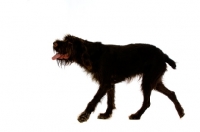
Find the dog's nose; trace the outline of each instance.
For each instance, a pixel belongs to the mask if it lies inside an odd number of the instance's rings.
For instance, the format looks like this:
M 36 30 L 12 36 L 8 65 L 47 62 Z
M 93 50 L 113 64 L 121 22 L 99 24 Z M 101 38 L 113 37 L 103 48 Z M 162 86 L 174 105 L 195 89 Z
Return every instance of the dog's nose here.
M 58 46 L 59 45 L 55 42 L 54 41 L 53 46 L 54 48 Z

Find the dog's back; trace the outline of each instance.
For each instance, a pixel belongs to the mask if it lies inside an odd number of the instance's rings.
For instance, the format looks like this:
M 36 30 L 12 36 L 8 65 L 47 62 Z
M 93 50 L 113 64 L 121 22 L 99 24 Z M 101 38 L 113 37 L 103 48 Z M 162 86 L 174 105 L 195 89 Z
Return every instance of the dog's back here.
M 121 75 L 126 76 L 134 75 L 143 73 L 144 71 L 149 69 L 155 65 L 157 65 L 160 63 L 165 64 L 165 55 L 161 50 L 156 47 L 152 45 L 146 44 L 130 44 L 128 45 L 123 46 L 113 45 L 102 45 L 102 52 L 101 52 L 99 61 L 100 65 L 104 67 L 113 74 Z M 90 56 L 93 58 L 96 58 L 94 57 Z

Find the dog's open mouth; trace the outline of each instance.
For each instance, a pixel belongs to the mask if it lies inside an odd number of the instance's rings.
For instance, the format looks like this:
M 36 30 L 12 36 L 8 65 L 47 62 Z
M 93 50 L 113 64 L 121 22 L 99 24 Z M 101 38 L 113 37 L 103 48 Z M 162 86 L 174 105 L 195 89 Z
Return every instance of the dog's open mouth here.
M 60 54 L 59 53 L 55 54 L 52 58 L 52 60 L 61 59 L 68 59 L 69 57 L 69 55 L 67 54 Z

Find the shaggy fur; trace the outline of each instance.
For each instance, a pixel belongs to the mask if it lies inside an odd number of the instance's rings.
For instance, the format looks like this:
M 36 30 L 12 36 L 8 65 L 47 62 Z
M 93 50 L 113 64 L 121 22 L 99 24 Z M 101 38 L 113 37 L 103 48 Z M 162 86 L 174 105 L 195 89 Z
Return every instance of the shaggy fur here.
M 176 68 L 175 62 L 171 59 L 159 49 L 153 45 L 145 44 L 129 44 L 124 46 L 114 45 L 105 45 L 100 42 L 90 42 L 77 37 L 70 35 L 66 35 L 63 40 L 56 40 L 53 44 L 53 49 L 57 54 L 66 55 L 70 58 L 66 59 L 57 59 L 58 65 L 66 65 L 70 64 L 74 62 L 76 63 L 86 70 L 86 72 L 90 73 L 95 81 L 99 83 L 99 88 L 97 92 L 93 98 L 88 104 L 85 110 L 79 115 L 78 120 L 79 122 L 83 122 L 88 120 L 91 113 L 94 111 L 97 104 L 107 92 L 107 108 L 105 113 L 99 114 L 98 119 L 108 119 L 112 114 L 113 109 L 115 109 L 114 97 L 115 89 L 115 84 L 125 80 L 129 80 L 136 76 L 141 76 L 142 80 L 141 88 L 143 93 L 143 103 L 140 109 L 135 113 L 130 115 L 128 119 L 139 119 L 145 111 L 150 105 L 150 97 L 152 89 L 159 91 L 165 95 L 173 102 L 178 113 L 181 119 L 184 115 L 184 111 L 176 97 L 175 92 L 171 91 L 166 88 L 162 82 L 162 77 L 166 71 L 167 63 L 174 69 Z

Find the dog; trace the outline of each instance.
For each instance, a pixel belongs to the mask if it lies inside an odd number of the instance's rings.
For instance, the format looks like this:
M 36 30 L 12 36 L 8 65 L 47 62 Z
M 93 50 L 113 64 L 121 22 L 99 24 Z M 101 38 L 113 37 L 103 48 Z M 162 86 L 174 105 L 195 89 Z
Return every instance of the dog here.
M 89 119 L 90 113 L 94 111 L 97 104 L 106 93 L 107 95 L 107 108 L 105 113 L 100 113 L 98 117 L 100 119 L 107 119 L 111 117 L 113 109 L 115 109 L 115 84 L 126 80 L 130 80 L 136 76 L 140 76 L 142 80 L 141 81 L 141 90 L 143 94 L 143 103 L 140 109 L 135 113 L 130 115 L 128 119 L 135 120 L 140 119 L 142 115 L 150 105 L 150 99 L 151 91 L 155 90 L 160 92 L 167 96 L 174 104 L 177 111 L 181 119 L 184 115 L 184 110 L 179 102 L 176 97 L 175 92 L 171 91 L 167 88 L 165 86 L 162 81 L 162 77 L 166 70 L 167 64 L 176 70 L 176 64 L 168 55 L 164 53 L 158 48 L 152 45 L 148 44 L 139 43 L 133 44 L 129 44 L 124 46 L 116 45 L 105 45 L 100 42 L 91 42 L 77 37 L 72 35 L 67 35 L 61 40 L 57 40 L 53 42 L 53 50 L 57 53 L 51 59 L 56 60 L 59 66 L 64 66 L 69 65 L 74 62 L 78 64 L 80 67 L 84 68 L 87 73 L 91 74 L 93 80 L 99 84 L 99 88 L 97 92 L 94 96 L 92 100 L 88 103 L 86 109 L 79 115 L 78 120 L 81 123 L 86 121 Z

